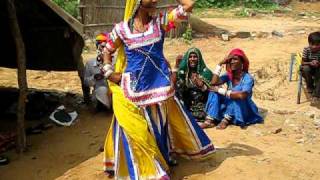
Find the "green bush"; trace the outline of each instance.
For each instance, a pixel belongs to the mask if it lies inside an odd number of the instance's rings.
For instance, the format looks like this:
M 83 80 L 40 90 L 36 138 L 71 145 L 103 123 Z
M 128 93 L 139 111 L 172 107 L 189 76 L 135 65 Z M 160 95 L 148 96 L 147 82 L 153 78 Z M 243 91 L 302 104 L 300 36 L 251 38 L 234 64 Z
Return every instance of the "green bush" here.
M 73 17 L 77 18 L 79 14 L 78 9 L 78 0 L 53 0 L 53 2 L 54 2 L 61 7 L 67 12 L 73 16 Z
M 276 5 L 270 0 L 196 0 L 196 7 L 201 8 L 213 8 L 211 7 L 220 8 L 226 8 L 240 6 L 250 8 L 266 8 Z
M 191 27 L 187 27 L 186 31 L 182 34 L 182 38 L 184 39 L 184 42 L 188 43 L 186 44 L 191 44 L 192 38 L 192 31 Z

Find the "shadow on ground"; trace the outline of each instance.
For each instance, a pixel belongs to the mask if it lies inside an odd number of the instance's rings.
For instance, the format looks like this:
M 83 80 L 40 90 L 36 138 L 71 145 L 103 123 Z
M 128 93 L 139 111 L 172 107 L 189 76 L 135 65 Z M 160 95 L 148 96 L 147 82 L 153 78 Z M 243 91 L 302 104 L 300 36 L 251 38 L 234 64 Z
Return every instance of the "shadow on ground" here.
M 194 161 L 182 160 L 178 161 L 180 162 L 178 166 L 172 169 L 172 174 L 171 176 L 173 180 L 177 180 L 182 179 L 187 176 L 197 174 L 203 174 L 214 171 L 216 169 L 223 163 L 226 159 L 238 156 L 254 156 L 263 154 L 264 153 L 260 150 L 254 147 L 248 145 L 235 143 L 233 143 L 224 148 L 218 148 L 214 155 L 210 158 L 206 160 L 200 161 Z

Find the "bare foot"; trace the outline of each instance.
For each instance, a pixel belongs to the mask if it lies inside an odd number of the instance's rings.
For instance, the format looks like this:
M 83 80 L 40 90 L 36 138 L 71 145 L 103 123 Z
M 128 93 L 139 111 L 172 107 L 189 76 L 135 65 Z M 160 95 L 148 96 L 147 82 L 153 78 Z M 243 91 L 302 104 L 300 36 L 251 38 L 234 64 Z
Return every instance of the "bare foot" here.
M 215 124 L 211 121 L 213 120 L 207 119 L 202 123 L 198 125 L 203 129 L 207 128 L 211 128 L 215 127 Z
M 229 124 L 229 119 L 228 121 L 225 117 L 218 125 L 216 128 L 217 129 L 221 130 L 226 129 Z

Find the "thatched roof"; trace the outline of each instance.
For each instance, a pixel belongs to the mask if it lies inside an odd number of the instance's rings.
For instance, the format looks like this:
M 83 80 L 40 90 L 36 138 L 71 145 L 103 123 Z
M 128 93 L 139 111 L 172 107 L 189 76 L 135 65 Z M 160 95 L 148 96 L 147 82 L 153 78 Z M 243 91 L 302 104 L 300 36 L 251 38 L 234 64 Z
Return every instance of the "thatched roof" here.
M 15 0 L 16 4 L 17 14 L 26 49 L 27 61 L 27 69 L 42 70 L 76 70 L 84 44 L 82 37 L 83 31 L 83 25 L 50 0 Z M 3 67 L 16 68 L 16 51 L 15 46 L 10 29 L 8 21 L 8 16 L 6 6 L 6 1 L 0 1 L 0 22 L 2 22 L 2 26 L 0 30 L 1 39 L 0 44 L 0 66 Z

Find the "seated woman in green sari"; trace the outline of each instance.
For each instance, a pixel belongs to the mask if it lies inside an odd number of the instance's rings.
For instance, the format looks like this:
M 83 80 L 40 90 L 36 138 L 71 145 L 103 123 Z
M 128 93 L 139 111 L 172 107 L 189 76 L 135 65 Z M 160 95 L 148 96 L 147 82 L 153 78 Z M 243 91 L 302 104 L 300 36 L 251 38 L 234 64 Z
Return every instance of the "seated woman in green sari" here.
M 180 61 L 178 56 L 177 58 L 176 65 L 177 74 L 176 89 L 176 94 L 186 107 L 198 121 L 204 120 L 206 116 L 204 109 L 208 96 L 208 92 L 207 90 L 210 84 L 212 77 L 212 72 L 207 68 L 200 51 L 198 48 L 190 48 L 184 55 Z

